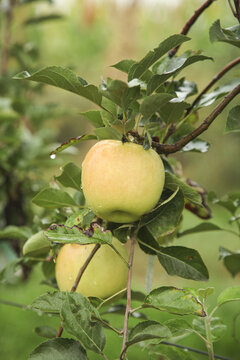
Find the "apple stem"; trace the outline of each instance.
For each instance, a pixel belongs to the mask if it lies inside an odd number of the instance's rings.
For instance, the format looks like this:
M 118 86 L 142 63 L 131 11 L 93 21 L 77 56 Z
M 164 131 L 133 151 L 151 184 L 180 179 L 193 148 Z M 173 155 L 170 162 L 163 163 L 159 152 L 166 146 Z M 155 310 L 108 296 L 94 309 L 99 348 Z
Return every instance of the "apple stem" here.
M 80 269 L 73 285 L 71 289 L 71 292 L 75 292 L 82 277 L 87 267 L 95 254 L 99 249 L 101 246 L 98 242 L 94 247 L 83 265 Z M 56 337 L 58 338 L 61 337 L 63 331 L 62 322 L 62 320 L 58 329 Z
M 128 329 L 128 321 L 131 310 L 131 287 L 132 273 L 134 250 L 136 239 L 136 235 L 134 232 L 131 237 L 131 245 L 128 265 L 129 265 L 128 275 L 127 286 L 127 302 L 126 306 L 124 322 L 123 333 L 123 340 L 121 353 L 120 358 L 120 360 L 124 360 L 126 352 L 127 348 L 126 345 L 127 341 Z

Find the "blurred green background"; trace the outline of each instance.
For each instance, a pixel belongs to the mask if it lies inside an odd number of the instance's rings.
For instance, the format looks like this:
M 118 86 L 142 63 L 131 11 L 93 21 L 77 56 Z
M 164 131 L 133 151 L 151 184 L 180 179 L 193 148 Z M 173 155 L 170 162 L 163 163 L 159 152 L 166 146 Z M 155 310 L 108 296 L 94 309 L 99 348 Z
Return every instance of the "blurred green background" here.
M 109 66 L 125 58 L 138 59 L 168 36 L 180 31 L 184 23 L 203 2 L 198 0 L 186 1 L 182 0 L 156 1 L 73 0 L 69 1 L 59 0 L 49 5 L 47 1 L 32 1 L 25 7 L 15 9 L 12 37 L 13 41 L 20 41 L 24 39 L 35 42 L 40 52 L 40 59 L 31 65 L 33 70 L 50 65 L 59 65 L 71 68 L 90 83 L 100 84 L 101 76 L 126 79 L 124 75 Z M 240 170 L 239 163 L 239 136 L 235 134 L 224 135 L 227 109 L 202 137 L 212 143 L 209 152 L 203 155 L 195 153 L 186 153 L 175 156 L 181 161 L 184 176 L 194 180 L 209 190 L 214 190 L 218 195 L 222 195 L 239 187 Z M 188 35 L 194 39 L 182 47 L 180 53 L 187 49 L 204 50 L 204 54 L 214 57 L 215 62 L 208 62 L 200 67 L 193 65 L 187 71 L 187 79 L 197 82 L 200 91 L 224 65 L 239 55 L 239 49 L 220 43 L 210 43 L 207 30 L 215 20 L 220 18 L 222 27 L 236 25 L 227 0 L 214 3 L 200 18 Z M 195 248 L 200 252 L 210 272 L 210 282 L 201 284 L 169 276 L 157 265 L 155 271 L 154 286 L 169 285 L 180 287 L 201 287 L 214 286 L 216 290 L 210 301 L 211 307 L 215 303 L 217 295 L 227 286 L 239 285 L 239 275 L 233 279 L 218 259 L 218 246 L 224 246 L 234 251 L 239 248 L 239 239 L 228 233 L 220 233 L 214 232 L 188 236 L 177 240 L 178 244 Z M 58 326 L 59 320 L 53 317 L 43 317 L 31 312 L 0 304 L 0 320 L 1 324 L 0 341 L 0 359 L 13 360 L 24 360 L 33 348 L 43 340 L 32 331 L 35 327 L 41 325 L 49 325 Z M 67 108 L 69 112 L 56 119 L 51 119 L 43 125 L 56 132 L 59 143 L 82 134 L 90 130 L 80 113 L 92 108 L 91 103 L 72 94 L 47 86 L 45 90 L 38 98 L 38 103 L 56 102 Z M 31 275 L 29 282 L 12 286 L 0 286 L 1 298 L 7 300 L 29 305 L 36 296 L 52 289 L 40 284 L 43 277 L 40 270 L 37 266 Z M 239 304 L 230 304 L 222 308 L 218 313 L 228 325 L 227 336 L 214 346 L 216 353 L 239 360 L 240 344 L 232 339 L 233 319 L 239 310 Z M 144 280 L 147 262 L 147 257 L 137 249 L 134 265 L 134 289 L 144 289 Z M 43 15 L 50 13 L 58 13 L 64 15 L 61 19 L 24 26 L 24 21 L 31 17 Z M 107 353 L 110 359 L 118 357 L 120 344 L 116 345 L 116 335 L 109 334 L 109 341 L 107 345 Z M 225 211 L 215 207 L 213 221 L 228 229 Z M 90 142 L 78 147 L 78 152 L 72 160 L 79 166 L 88 148 L 92 145 Z M 146 355 L 141 348 L 129 351 L 129 360 L 146 359 Z M 59 171 L 53 160 L 53 166 L 41 174 L 47 182 Z M 192 335 L 181 343 L 203 349 L 204 345 Z M 193 226 L 200 221 L 188 213 L 184 219 L 183 229 Z M 229 80 L 240 75 L 240 69 L 236 67 L 226 76 Z M 208 108 L 200 111 L 200 121 L 208 113 Z M 58 154 L 58 160 L 62 166 L 65 162 L 64 155 Z M 158 319 L 166 319 L 167 314 L 157 313 Z M 12 59 L 9 65 L 13 73 L 16 65 Z M 117 323 L 121 326 L 123 318 L 118 314 Z M 90 359 L 99 359 L 94 353 Z M 225 77 L 220 83 L 226 81 Z

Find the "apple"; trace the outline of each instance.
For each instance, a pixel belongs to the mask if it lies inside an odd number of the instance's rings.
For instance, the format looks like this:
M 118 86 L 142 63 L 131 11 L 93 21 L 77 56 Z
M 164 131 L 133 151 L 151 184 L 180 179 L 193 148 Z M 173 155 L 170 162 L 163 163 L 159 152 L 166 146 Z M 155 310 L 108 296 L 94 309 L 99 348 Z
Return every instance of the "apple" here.
M 80 281 L 76 291 L 87 297 L 91 296 L 103 299 L 108 298 L 126 287 L 128 272 L 128 266 L 118 254 L 108 245 L 102 245 L 96 253 L 87 267 Z M 95 245 L 93 244 L 84 245 L 74 244 L 65 244 L 61 248 L 56 261 L 56 278 L 58 286 L 61 291 L 70 291 L 74 283 L 80 269 L 83 265 L 90 254 Z M 114 238 L 112 243 L 125 260 L 128 261 L 128 254 L 124 245 L 118 240 L 118 239 Z
M 82 186 L 87 205 L 97 216 L 107 221 L 122 223 L 128 223 L 136 221 L 144 214 L 152 210 L 157 203 L 161 195 L 165 181 L 164 168 L 161 158 L 153 149 L 144 150 L 143 146 L 133 143 L 123 143 L 117 140 L 102 140 L 94 145 L 87 154 L 82 164 Z

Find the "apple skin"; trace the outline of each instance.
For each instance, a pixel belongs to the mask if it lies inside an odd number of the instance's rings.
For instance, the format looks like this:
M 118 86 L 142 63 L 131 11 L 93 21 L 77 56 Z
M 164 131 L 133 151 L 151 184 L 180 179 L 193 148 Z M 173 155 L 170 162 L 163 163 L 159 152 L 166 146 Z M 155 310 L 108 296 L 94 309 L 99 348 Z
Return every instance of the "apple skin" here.
M 97 216 L 107 221 L 119 223 L 130 223 L 138 220 L 144 214 L 152 210 L 160 198 L 163 188 L 165 179 L 164 168 L 161 158 L 153 149 L 146 150 L 140 145 L 132 143 L 123 143 L 117 140 L 102 140 L 94 145 L 87 154 L 82 165 L 82 186 L 87 205 Z
M 97 297 L 103 299 L 108 298 L 126 287 L 128 272 L 128 266 L 114 250 L 109 245 L 102 245 L 96 253 L 87 267 L 80 281 L 76 291 L 87 297 Z M 70 291 L 80 269 L 83 265 L 90 254 L 95 245 L 93 244 L 84 245 L 74 244 L 65 244 L 61 248 L 56 261 L 55 273 L 58 286 L 61 291 Z M 128 254 L 124 245 L 118 240 L 118 239 L 114 238 L 112 243 L 125 260 L 128 261 Z

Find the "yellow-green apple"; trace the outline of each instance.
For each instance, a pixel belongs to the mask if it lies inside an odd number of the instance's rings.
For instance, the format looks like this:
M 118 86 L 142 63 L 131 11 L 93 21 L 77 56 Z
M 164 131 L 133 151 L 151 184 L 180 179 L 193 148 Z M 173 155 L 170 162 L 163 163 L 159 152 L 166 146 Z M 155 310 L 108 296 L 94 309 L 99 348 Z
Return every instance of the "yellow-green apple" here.
M 87 154 L 82 165 L 82 182 L 83 192 L 88 206 L 97 216 L 105 220 L 120 223 L 127 223 L 136 221 L 144 214 L 152 210 L 158 201 L 161 195 L 165 180 L 163 163 L 159 155 L 152 149 L 144 150 L 143 146 L 133 143 L 123 143 L 117 140 L 102 140 L 94 145 Z
M 120 291 L 126 287 L 128 272 L 128 267 L 126 262 L 108 245 L 102 245 L 96 253 L 88 265 L 80 281 L 76 291 L 87 297 L 91 296 L 104 299 L 109 297 Z M 58 286 L 61 291 L 70 291 L 74 283 L 80 269 L 84 264 L 95 245 L 93 244 L 84 245 L 74 244 L 64 244 L 60 250 L 56 262 L 56 278 Z M 128 255 L 125 247 L 118 239 L 114 238 L 112 243 L 126 261 L 128 260 Z

